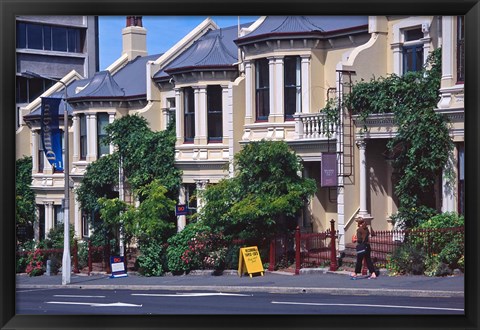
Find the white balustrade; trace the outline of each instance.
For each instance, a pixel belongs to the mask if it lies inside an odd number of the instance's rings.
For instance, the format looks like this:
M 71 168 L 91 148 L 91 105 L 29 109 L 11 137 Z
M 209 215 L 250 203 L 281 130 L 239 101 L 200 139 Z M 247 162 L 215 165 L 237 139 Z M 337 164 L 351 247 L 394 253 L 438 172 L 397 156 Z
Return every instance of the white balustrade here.
M 300 114 L 298 113 L 294 115 L 295 123 L 296 139 L 336 139 L 336 134 L 337 126 L 335 122 L 328 120 L 326 115 L 321 113 L 307 114 Z

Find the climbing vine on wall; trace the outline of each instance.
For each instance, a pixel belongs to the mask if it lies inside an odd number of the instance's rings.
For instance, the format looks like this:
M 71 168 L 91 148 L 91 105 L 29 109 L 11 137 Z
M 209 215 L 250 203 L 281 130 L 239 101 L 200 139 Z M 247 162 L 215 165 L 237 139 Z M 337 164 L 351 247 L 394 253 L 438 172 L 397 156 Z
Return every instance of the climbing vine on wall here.
M 392 74 L 386 77 L 372 78 L 369 82 L 361 81 L 353 86 L 352 91 L 345 101 L 345 105 L 363 122 L 370 114 L 387 113 L 393 113 L 395 124 L 398 129 L 396 136 L 388 142 L 387 146 L 395 172 L 399 174 L 395 192 L 399 199 L 399 213 L 396 219 L 401 220 L 406 227 L 414 227 L 430 216 L 434 211 L 427 201 L 433 185 L 445 168 L 451 184 L 453 178 L 450 160 L 453 152 L 453 142 L 449 136 L 448 123 L 445 117 L 434 111 L 439 100 L 439 93 L 441 74 L 441 48 L 431 52 L 422 71 L 408 72 L 402 76 Z

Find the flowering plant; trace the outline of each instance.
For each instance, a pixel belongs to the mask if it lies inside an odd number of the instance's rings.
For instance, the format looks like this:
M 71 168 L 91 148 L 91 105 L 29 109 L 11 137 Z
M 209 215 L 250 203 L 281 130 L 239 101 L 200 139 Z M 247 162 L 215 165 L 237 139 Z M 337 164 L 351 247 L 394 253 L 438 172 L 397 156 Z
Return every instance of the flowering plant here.
M 45 270 L 44 268 L 44 264 L 43 260 L 44 258 L 40 249 L 37 249 L 33 252 L 29 252 L 28 255 L 27 260 L 26 273 L 30 276 L 38 276 L 43 274 Z

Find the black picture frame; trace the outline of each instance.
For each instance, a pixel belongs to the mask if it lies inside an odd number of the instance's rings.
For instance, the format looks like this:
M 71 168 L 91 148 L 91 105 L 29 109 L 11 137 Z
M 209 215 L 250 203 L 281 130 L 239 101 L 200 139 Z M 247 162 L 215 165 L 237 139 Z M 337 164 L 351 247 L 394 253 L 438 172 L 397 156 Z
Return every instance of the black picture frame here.
M 0 168 L 0 256 L 0 329 L 264 329 L 437 329 L 478 329 L 480 323 L 478 314 L 479 280 L 478 238 L 480 234 L 478 227 L 479 166 L 480 124 L 479 119 L 480 105 L 479 64 L 480 36 L 480 5 L 477 0 L 460 1 L 456 0 L 396 0 L 390 1 L 368 0 L 300 0 L 296 1 L 210 0 L 203 1 L 183 0 L 141 0 L 137 1 L 123 0 L 58 0 L 0 0 L 1 31 L 0 84 L 0 153 L 1 157 Z M 303 315 L 293 316 L 253 315 L 155 316 L 100 315 L 84 316 L 80 315 L 68 316 L 15 315 L 15 210 L 15 142 L 15 87 L 15 15 L 28 15 L 176 15 L 268 15 L 335 14 L 375 15 L 396 14 L 421 15 L 466 15 L 466 27 L 465 132 L 467 136 L 465 145 L 466 197 L 466 231 L 465 316 L 349 316 L 325 316 Z

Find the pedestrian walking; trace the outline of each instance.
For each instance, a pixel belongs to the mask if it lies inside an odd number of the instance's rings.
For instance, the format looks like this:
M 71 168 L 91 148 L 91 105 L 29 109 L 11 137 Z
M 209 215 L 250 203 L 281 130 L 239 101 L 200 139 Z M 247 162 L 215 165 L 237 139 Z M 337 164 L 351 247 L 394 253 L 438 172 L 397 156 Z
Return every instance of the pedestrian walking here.
M 358 221 L 358 227 L 354 239 L 357 244 L 356 248 L 357 252 L 357 257 L 355 269 L 355 272 L 351 274 L 351 278 L 356 278 L 358 273 L 361 273 L 363 262 L 365 260 L 370 274 L 368 278 L 371 279 L 375 279 L 377 276 L 377 272 L 372 261 L 371 257 L 370 236 L 374 234 L 373 229 L 371 233 L 366 222 L 363 218 Z

